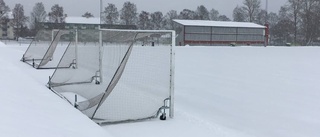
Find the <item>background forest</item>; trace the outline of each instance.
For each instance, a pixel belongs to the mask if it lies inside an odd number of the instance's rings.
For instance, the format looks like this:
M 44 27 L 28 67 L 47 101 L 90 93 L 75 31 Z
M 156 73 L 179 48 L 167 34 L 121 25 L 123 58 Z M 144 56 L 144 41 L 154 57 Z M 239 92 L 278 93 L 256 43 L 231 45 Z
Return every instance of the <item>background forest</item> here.
M 285 43 L 291 43 L 294 45 L 320 45 L 320 0 L 289 0 L 279 9 L 278 13 L 270 12 L 266 11 L 261 5 L 261 0 L 243 0 L 243 3 L 233 8 L 233 14 L 231 19 L 224 15 L 220 14 L 218 10 L 214 9 L 207 9 L 205 5 L 200 5 L 195 9 L 184 9 L 181 11 L 171 10 L 166 13 L 160 11 L 150 12 L 143 10 L 138 10 L 136 4 L 129 1 L 125 2 L 121 8 L 117 8 L 115 4 L 109 3 L 102 9 L 101 19 L 103 24 L 113 24 L 136 25 L 138 29 L 174 29 L 173 19 L 202 20 L 224 21 L 247 22 L 252 22 L 263 25 L 269 24 L 270 30 L 270 45 L 282 45 Z M 40 29 L 40 23 L 42 22 L 63 23 L 68 13 L 64 13 L 64 6 L 57 4 L 53 5 L 50 10 L 46 10 L 44 4 L 41 2 L 35 4 L 31 13 L 25 13 L 23 5 L 18 3 L 13 7 L 8 7 L 4 0 L 0 0 L 0 23 L 3 24 L 9 22 L 9 13 L 12 14 L 13 21 L 11 25 L 15 27 L 15 37 L 21 37 L 34 36 L 36 32 Z M 91 18 L 92 17 L 98 17 L 101 15 L 94 15 L 89 11 L 83 13 L 83 17 Z

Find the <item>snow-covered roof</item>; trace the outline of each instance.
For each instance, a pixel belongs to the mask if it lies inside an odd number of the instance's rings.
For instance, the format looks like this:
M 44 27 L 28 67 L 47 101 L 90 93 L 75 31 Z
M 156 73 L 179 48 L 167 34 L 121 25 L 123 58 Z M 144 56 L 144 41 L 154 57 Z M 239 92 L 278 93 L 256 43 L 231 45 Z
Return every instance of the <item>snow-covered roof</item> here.
M 100 24 L 100 18 L 90 17 L 91 18 L 81 17 L 66 17 L 65 20 L 66 23 L 79 24 Z
M 240 22 L 222 21 L 218 21 L 200 20 L 172 20 L 182 25 L 187 26 L 202 26 L 219 27 L 230 27 L 247 28 L 264 28 L 266 27 L 258 24 L 257 24 L 249 22 Z

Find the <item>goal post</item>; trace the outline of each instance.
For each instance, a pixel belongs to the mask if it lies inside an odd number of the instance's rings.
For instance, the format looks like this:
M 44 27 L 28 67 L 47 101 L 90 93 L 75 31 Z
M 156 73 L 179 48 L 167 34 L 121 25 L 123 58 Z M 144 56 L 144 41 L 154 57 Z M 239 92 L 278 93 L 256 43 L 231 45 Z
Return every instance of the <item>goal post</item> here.
M 171 40 L 172 38 L 172 44 L 173 44 L 171 48 L 170 59 L 171 57 L 170 62 L 171 68 L 170 73 L 171 77 L 170 78 L 170 111 L 169 115 L 172 119 L 174 116 L 174 84 L 175 68 L 175 53 L 174 49 L 176 42 L 176 32 L 174 31 L 172 31 L 172 35 Z
M 146 119 L 155 118 L 161 115 L 165 117 L 166 111 L 172 119 L 174 115 L 174 59 L 175 31 L 167 30 L 130 30 L 108 29 L 101 29 L 90 32 L 86 32 L 83 30 L 78 30 L 78 39 L 77 52 L 78 56 L 77 61 L 77 67 L 65 69 L 56 69 L 48 83 L 49 88 L 58 94 L 65 97 L 83 113 L 93 120 L 98 123 L 113 123 L 142 120 Z M 70 47 L 64 54 L 60 62 L 70 62 Z M 88 39 L 81 39 L 87 33 L 89 33 Z M 81 98 L 81 101 L 76 98 Z

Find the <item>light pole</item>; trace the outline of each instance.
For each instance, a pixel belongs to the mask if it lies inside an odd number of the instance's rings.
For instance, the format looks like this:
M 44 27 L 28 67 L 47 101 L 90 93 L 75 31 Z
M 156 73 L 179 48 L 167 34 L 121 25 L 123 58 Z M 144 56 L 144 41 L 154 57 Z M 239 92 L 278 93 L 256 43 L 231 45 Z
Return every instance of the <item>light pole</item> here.
M 102 0 L 100 0 L 100 5 L 99 18 L 99 29 L 101 29 L 101 20 L 102 16 L 101 18 L 102 13 L 102 9 L 103 3 L 102 5 Z
M 102 29 L 101 24 L 101 20 L 102 16 L 101 18 L 102 13 L 102 9 L 103 5 L 102 0 L 100 0 L 100 13 L 99 17 L 100 15 L 99 20 L 99 44 L 100 42 L 99 51 L 99 71 L 100 83 L 102 83 L 102 53 L 103 55 L 102 51 L 103 47 L 102 34 L 101 27 Z
M 269 31 L 268 16 L 268 0 L 266 0 L 266 7 L 265 11 L 266 9 L 265 22 L 265 28 L 266 26 L 265 33 L 265 46 L 268 46 L 269 42 Z

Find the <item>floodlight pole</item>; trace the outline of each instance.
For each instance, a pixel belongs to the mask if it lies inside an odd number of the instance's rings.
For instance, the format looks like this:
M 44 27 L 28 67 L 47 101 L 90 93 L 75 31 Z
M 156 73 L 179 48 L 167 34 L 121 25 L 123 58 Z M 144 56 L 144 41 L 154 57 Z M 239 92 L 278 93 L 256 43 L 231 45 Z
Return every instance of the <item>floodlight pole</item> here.
M 265 22 L 265 28 L 266 26 L 265 33 L 265 46 L 268 46 L 269 40 L 269 32 L 268 17 L 268 0 L 266 0 L 266 6 L 265 11 L 266 9 Z

